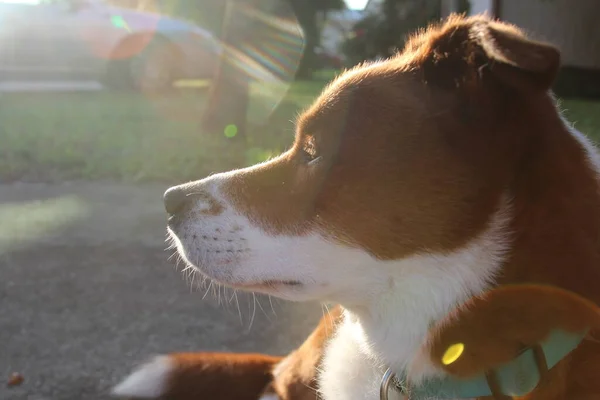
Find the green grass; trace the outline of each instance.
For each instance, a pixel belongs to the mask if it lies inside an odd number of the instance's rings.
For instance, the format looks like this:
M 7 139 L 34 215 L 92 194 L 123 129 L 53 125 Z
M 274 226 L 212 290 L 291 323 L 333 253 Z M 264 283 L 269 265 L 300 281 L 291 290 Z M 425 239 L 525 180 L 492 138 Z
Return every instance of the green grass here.
M 224 138 L 225 132 L 202 132 L 199 127 L 199 117 L 204 105 L 206 91 L 197 93 L 185 92 L 165 98 L 148 98 L 140 94 L 123 92 L 71 93 L 0 94 L 0 181 L 22 179 L 26 180 L 103 179 L 132 181 L 149 180 L 171 180 L 192 179 L 211 173 L 264 160 L 288 147 L 293 139 L 293 120 L 300 109 L 307 106 L 324 82 L 294 83 L 274 112 L 260 105 L 275 106 L 275 100 L 258 98 L 265 88 L 254 87 L 255 96 L 249 111 L 249 129 L 245 148 L 241 150 Z
M 577 129 L 589 137 L 596 143 L 600 143 L 600 102 L 577 100 L 560 100 L 559 105 L 560 109 L 564 111 L 564 114 L 570 122 L 572 122 Z
M 134 93 L 116 93 L 112 92 L 57 94 L 0 94 L 0 180 L 68 180 L 72 179 L 137 181 L 146 180 L 177 181 L 197 178 L 208 174 L 262 161 L 288 147 L 293 139 L 293 121 L 300 110 L 308 105 L 333 74 L 326 73 L 311 82 L 296 82 L 289 89 L 285 97 L 265 122 L 270 107 L 259 107 L 258 104 L 276 105 L 271 98 L 264 99 L 265 93 L 281 91 L 281 88 L 253 87 L 254 100 L 249 112 L 250 128 L 243 149 L 225 138 L 225 132 L 200 132 L 198 117 L 203 107 L 205 96 L 187 92 L 167 98 L 150 98 Z M 600 102 L 565 100 L 560 103 L 566 116 L 580 130 L 595 140 L 600 140 Z

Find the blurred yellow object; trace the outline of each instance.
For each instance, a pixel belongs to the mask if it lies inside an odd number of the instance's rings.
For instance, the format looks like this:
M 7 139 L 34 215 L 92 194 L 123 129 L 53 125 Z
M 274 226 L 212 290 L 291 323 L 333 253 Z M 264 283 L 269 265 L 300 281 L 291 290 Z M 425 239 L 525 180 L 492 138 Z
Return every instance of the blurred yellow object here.
M 442 358 L 442 362 L 444 365 L 448 365 L 454 362 L 461 356 L 463 352 L 465 347 L 463 343 L 457 343 L 452 345 L 447 349 Z

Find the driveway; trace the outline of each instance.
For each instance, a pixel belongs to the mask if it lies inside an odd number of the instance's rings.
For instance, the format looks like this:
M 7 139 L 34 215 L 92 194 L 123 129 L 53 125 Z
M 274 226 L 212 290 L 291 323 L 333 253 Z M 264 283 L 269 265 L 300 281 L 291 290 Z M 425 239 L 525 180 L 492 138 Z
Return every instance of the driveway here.
M 263 298 L 239 295 L 238 304 L 229 291 L 200 288 L 185 279 L 164 250 L 164 214 L 161 202 L 164 186 L 71 183 L 67 184 L 22 184 L 0 185 L 0 400 L 108 400 L 107 391 L 134 366 L 152 355 L 175 351 L 255 351 L 282 354 L 301 343 L 321 315 L 321 306 L 313 304 L 294 304 Z M 25 381 L 19 386 L 8 388 L 5 383 L 12 372 L 21 373 Z

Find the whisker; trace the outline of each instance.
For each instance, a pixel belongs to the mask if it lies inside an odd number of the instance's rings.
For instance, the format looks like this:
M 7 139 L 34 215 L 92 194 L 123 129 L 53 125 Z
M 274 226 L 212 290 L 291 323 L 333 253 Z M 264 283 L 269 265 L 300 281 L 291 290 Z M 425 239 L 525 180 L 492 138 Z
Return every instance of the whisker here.
M 250 331 L 252 327 L 255 316 L 256 310 L 256 297 L 254 292 L 252 292 L 253 304 L 253 309 L 251 318 L 250 323 L 248 329 L 248 331 Z
M 203 301 L 206 297 L 212 286 L 213 281 L 211 281 L 213 280 L 209 281 L 209 284 L 206 290 L 204 295 L 203 295 L 202 299 Z
M 234 289 L 234 295 L 237 307 L 239 318 L 241 324 L 243 327 L 243 320 L 241 311 L 238 299 L 237 293 L 237 289 Z
M 270 295 L 268 295 L 268 297 L 271 309 L 274 316 L 277 317 L 277 315 L 274 309 L 272 300 L 272 296 Z
M 191 269 L 191 280 L 190 291 L 193 292 L 194 292 L 195 286 L 195 280 L 197 276 L 197 272 L 195 269 Z
M 323 303 L 322 302 L 323 318 L 327 317 L 331 318 L 331 314 L 327 304 Z M 325 325 L 325 329 L 326 335 L 327 336 L 330 334 L 329 329 L 329 324 L 326 323 Z
M 271 322 L 271 320 L 269 316 L 267 314 L 263 308 L 260 302 L 260 297 L 257 301 L 259 307 L 267 319 Z
M 216 283 L 212 286 L 212 295 L 213 299 L 216 299 L 216 292 L 218 283 L 214 282 Z M 212 283 L 215 281 L 211 282 L 211 286 L 212 284 Z

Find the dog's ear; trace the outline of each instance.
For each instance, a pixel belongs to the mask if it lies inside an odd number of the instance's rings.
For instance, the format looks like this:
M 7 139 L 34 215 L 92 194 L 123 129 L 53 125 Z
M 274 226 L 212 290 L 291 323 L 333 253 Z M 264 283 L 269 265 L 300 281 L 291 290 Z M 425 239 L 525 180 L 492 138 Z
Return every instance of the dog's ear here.
M 422 70 L 425 81 L 454 91 L 458 88 L 465 90 L 471 94 L 489 83 L 494 83 L 521 91 L 545 91 L 549 89 L 557 75 L 560 64 L 560 53 L 556 48 L 548 44 L 528 39 L 517 27 L 482 16 L 466 18 L 459 16 L 451 16 L 441 26 L 412 38 L 405 49 L 406 54 L 414 56 Z
M 492 75 L 508 85 L 520 89 L 532 89 L 538 91 L 547 91 L 554 82 L 560 66 L 560 54 L 557 48 L 548 44 L 528 39 L 515 28 L 509 25 L 492 21 L 475 23 L 471 29 L 472 38 L 476 40 L 483 50 L 488 60 L 487 66 Z

